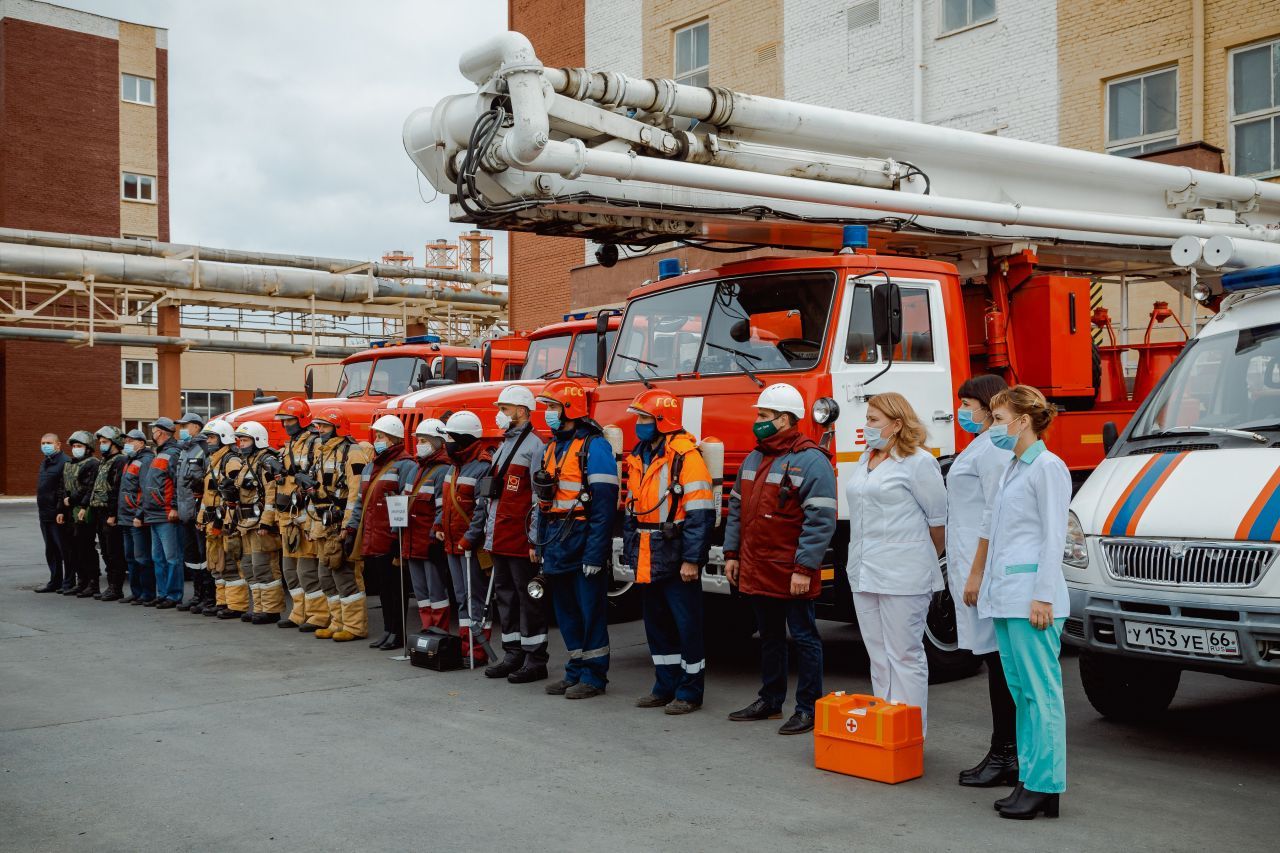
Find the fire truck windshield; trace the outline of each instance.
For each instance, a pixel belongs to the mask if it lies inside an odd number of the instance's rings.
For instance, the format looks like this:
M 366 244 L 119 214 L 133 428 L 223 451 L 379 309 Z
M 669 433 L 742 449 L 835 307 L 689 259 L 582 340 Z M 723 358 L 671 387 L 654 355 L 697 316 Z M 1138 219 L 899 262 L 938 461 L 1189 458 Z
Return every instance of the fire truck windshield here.
M 530 380 L 549 379 L 563 375 L 569 378 L 583 378 L 596 379 L 597 337 L 596 332 L 583 332 L 574 337 L 568 334 L 545 338 L 531 342 L 520 379 Z M 606 349 L 610 348 L 616 338 L 616 331 L 606 332 Z
M 659 292 L 632 300 L 628 308 L 607 377 L 612 382 L 661 379 L 690 374 L 708 375 L 803 370 L 816 366 L 822 353 L 837 277 L 830 271 L 788 271 L 730 278 Z
M 380 358 L 375 361 L 360 361 L 346 364 L 336 392 L 337 397 L 355 398 L 365 396 L 380 397 L 395 396 L 413 390 L 429 377 L 423 359 L 406 355 L 402 357 Z

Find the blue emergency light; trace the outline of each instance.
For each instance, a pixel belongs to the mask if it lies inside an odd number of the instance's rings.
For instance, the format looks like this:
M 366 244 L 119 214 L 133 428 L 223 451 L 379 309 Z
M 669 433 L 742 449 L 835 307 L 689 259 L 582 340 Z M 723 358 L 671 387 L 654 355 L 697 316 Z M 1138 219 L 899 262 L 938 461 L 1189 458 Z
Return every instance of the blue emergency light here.
M 1271 266 L 1237 271 L 1225 274 L 1221 279 L 1221 284 L 1224 291 L 1231 292 L 1268 287 L 1280 286 L 1280 265 Z
M 437 344 L 442 340 L 438 335 L 430 334 L 425 335 L 411 336 L 401 339 L 394 339 L 376 340 L 371 343 L 371 348 L 380 348 L 389 346 L 411 344 Z
M 587 319 L 589 312 L 585 311 L 566 313 L 562 316 L 565 322 Z
M 865 248 L 869 246 L 869 236 L 868 227 L 864 225 L 847 225 L 843 226 L 842 237 L 842 248 L 847 249 Z
M 665 258 L 658 261 L 658 278 L 661 280 L 681 275 L 680 259 L 676 258 Z

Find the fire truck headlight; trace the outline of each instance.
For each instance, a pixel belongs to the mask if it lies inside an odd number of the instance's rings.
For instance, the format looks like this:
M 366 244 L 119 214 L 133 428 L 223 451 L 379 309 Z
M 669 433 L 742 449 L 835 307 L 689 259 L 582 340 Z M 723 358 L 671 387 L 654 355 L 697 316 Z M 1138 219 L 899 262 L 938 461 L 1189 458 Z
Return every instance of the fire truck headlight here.
M 1089 558 L 1086 543 L 1086 538 L 1076 515 L 1071 511 L 1068 516 L 1068 525 L 1066 539 L 1064 546 L 1064 561 L 1067 565 L 1081 569 L 1087 568 L 1089 564 Z
M 839 407 L 836 401 L 829 397 L 824 397 L 815 401 L 813 408 L 813 418 L 818 424 L 825 425 L 832 423 L 839 417 Z
M 1207 302 L 1212 296 L 1212 291 L 1208 284 L 1199 280 L 1193 287 L 1191 293 L 1192 297 L 1198 302 L 1203 303 Z

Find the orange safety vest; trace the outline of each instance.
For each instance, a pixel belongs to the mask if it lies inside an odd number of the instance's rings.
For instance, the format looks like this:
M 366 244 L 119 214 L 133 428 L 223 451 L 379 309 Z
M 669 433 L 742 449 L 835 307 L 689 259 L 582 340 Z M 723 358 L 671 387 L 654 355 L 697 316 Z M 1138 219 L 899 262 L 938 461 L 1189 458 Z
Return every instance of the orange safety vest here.
M 692 436 L 687 433 L 677 433 L 667 438 L 662 455 L 653 457 L 646 469 L 641 457 L 633 451 L 626 458 L 627 511 L 634 519 L 638 536 L 635 575 L 636 583 L 649 583 L 659 575 L 679 571 L 679 548 L 661 547 L 676 544 L 681 536 L 681 528 L 689 511 L 714 509 L 711 476 Z M 675 526 L 663 533 L 663 523 Z M 676 475 L 676 484 L 671 483 L 673 470 Z
M 589 493 L 586 488 L 582 462 L 584 447 L 588 437 L 577 437 L 570 442 L 562 458 L 557 459 L 556 442 L 551 440 L 544 452 L 543 468 L 557 483 L 554 499 L 550 502 L 540 501 L 539 511 L 550 517 L 559 518 L 567 516 L 583 519 L 586 515 L 586 503 L 589 499 Z

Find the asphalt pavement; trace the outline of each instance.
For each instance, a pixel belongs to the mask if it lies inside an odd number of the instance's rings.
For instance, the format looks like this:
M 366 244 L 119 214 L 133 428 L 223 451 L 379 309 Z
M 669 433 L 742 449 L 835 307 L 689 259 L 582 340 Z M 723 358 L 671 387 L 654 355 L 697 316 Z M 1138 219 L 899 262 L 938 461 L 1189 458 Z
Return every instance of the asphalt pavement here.
M 811 736 L 778 737 L 777 722 L 731 723 L 725 714 L 752 701 L 759 683 L 755 643 L 721 648 L 709 658 L 706 705 L 692 716 L 672 717 L 631 705 L 652 683 L 641 623 L 614 625 L 608 695 L 579 702 L 544 695 L 541 684 L 514 686 L 467 671 L 434 674 L 357 643 L 337 644 L 288 630 L 30 592 L 47 578 L 32 505 L 0 506 L 0 851 L 49 851 L 429 850 L 930 851 L 1276 850 L 1280 826 L 1280 688 L 1187 673 L 1170 713 L 1154 724 L 1125 726 L 1100 719 L 1083 697 L 1074 656 L 1065 656 L 1070 780 L 1060 819 L 1024 823 L 998 819 L 990 803 L 1006 791 L 957 787 L 954 775 L 981 757 L 989 730 L 985 677 L 933 687 L 924 778 L 893 787 L 813 769 Z M 851 627 L 824 622 L 827 690 L 870 692 L 866 660 Z M 553 678 L 564 647 L 552 636 Z

